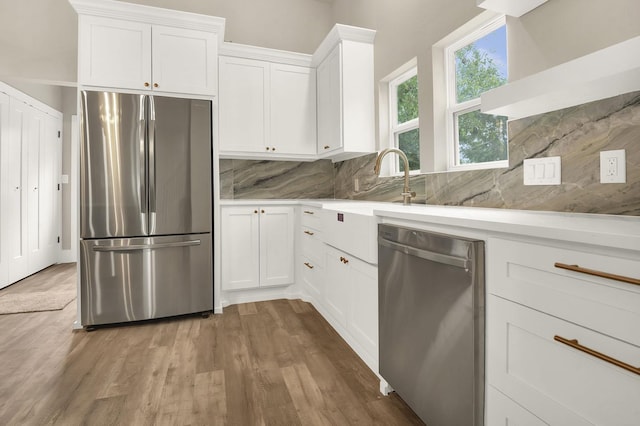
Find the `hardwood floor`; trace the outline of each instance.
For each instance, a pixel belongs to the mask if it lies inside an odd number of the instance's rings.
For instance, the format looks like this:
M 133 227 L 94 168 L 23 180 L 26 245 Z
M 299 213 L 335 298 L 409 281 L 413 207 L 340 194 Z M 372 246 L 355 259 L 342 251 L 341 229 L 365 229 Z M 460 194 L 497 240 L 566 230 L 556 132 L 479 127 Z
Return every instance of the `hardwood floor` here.
M 0 425 L 354 425 L 400 425 L 423 424 L 395 393 L 387 397 L 379 395 L 377 378 L 310 304 L 297 300 L 277 300 L 229 306 L 222 314 L 203 319 L 198 316 L 185 317 L 86 331 L 72 331 L 71 327 L 76 315 L 76 302 L 59 311 L 0 315 Z M 43 291 L 75 280 L 75 264 L 53 266 L 0 292 Z

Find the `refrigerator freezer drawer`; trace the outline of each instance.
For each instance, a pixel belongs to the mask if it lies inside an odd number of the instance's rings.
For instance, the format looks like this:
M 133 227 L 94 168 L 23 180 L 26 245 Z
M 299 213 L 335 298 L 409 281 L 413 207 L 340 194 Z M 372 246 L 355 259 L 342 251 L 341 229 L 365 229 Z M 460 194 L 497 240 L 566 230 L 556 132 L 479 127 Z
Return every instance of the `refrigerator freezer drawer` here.
M 194 234 L 192 235 L 81 241 L 81 321 L 84 326 L 134 321 L 207 311 L 213 310 L 213 293 L 210 234 Z

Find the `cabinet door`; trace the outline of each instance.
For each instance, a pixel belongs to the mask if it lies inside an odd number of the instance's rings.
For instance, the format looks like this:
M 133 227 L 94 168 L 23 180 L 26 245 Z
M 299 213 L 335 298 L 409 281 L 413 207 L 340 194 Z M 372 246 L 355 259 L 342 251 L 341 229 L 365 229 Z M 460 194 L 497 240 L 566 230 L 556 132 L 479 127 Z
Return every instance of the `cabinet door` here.
M 236 290 L 248 288 L 257 288 L 259 285 L 260 273 L 259 269 L 260 265 L 259 230 L 259 211 L 257 207 L 224 207 L 222 211 L 222 251 L 221 255 L 222 261 L 222 289 L 227 290 Z
M 9 282 L 14 282 L 23 278 L 28 275 L 27 254 L 27 171 L 26 165 L 29 115 L 29 108 L 26 104 L 12 98 L 10 102 L 10 129 L 7 159 L 8 163 L 7 172 L 9 188 L 7 195 L 6 209 L 2 208 L 3 217 L 6 213 L 7 235 L 8 242 L 7 252 L 9 264 Z
M 347 303 L 349 295 L 348 286 L 351 285 L 349 264 L 344 262 L 346 258 L 345 254 L 327 245 L 326 251 L 325 270 L 324 303 L 326 308 L 338 323 L 346 327 L 347 317 Z
M 278 64 L 271 64 L 271 74 L 270 123 L 271 127 L 270 144 L 277 153 L 315 155 L 317 143 L 316 136 L 316 74 L 314 69 L 306 67 Z
M 202 31 L 154 25 L 152 29 L 152 72 L 153 88 L 156 90 L 203 95 L 215 95 L 217 86 L 217 36 L 213 33 Z
M 151 88 L 151 26 L 146 24 L 100 17 L 86 16 L 80 16 L 79 35 L 79 83 L 89 85 L 136 89 L 142 90 Z
M 8 238 L 7 233 L 9 232 L 7 220 L 10 208 L 9 203 L 9 194 L 12 189 L 7 182 L 8 176 L 7 171 L 10 166 L 8 158 L 9 148 L 9 96 L 0 92 L 0 211 L 3 213 L 0 216 L 0 289 L 9 284 L 8 271 L 8 266 L 9 260 L 7 251 L 8 247 Z
M 269 206 L 261 209 L 260 220 L 260 286 L 271 286 L 291 284 L 294 282 L 294 207 L 275 207 Z
M 269 121 L 268 115 L 269 83 L 269 63 L 261 61 L 229 57 L 219 57 L 220 85 L 219 89 L 220 145 L 220 150 L 231 152 L 266 152 Z
M 317 113 L 318 123 L 318 140 L 317 151 L 319 155 L 341 148 L 342 144 L 342 104 L 341 100 L 342 94 L 341 65 L 341 45 L 338 45 L 321 64 L 317 67 L 317 101 L 318 109 Z
M 377 268 L 352 257 L 348 256 L 350 273 L 348 283 L 348 289 L 344 292 L 348 292 L 349 305 L 347 326 L 348 330 L 362 347 L 374 360 L 378 360 L 378 291 Z

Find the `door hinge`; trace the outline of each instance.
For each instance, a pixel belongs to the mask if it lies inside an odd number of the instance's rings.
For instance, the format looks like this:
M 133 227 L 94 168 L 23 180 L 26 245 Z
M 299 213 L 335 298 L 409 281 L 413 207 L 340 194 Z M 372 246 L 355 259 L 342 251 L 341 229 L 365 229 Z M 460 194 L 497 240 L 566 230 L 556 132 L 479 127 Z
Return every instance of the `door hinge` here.
M 57 243 L 60 243 L 60 236 L 58 236 L 57 239 Z

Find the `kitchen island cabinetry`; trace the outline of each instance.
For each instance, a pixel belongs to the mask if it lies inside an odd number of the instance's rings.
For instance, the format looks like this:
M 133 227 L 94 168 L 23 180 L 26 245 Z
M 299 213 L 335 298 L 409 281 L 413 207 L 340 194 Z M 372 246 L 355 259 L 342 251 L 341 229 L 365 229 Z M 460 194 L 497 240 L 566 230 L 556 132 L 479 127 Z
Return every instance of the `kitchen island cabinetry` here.
M 294 284 L 294 265 L 293 261 L 294 245 L 294 208 L 287 206 L 246 206 L 234 207 L 224 206 L 222 210 L 222 272 L 222 290 L 237 290 Z
M 316 156 L 316 89 L 315 70 L 309 67 L 239 57 L 221 56 L 219 65 L 220 71 L 220 153 L 221 157 L 245 158 L 314 160 Z
M 220 18 L 123 3 L 98 0 L 70 0 L 79 15 L 78 47 L 79 83 L 86 86 L 167 92 L 200 95 L 215 95 L 217 91 L 217 69 L 218 39 L 224 29 L 224 19 Z

